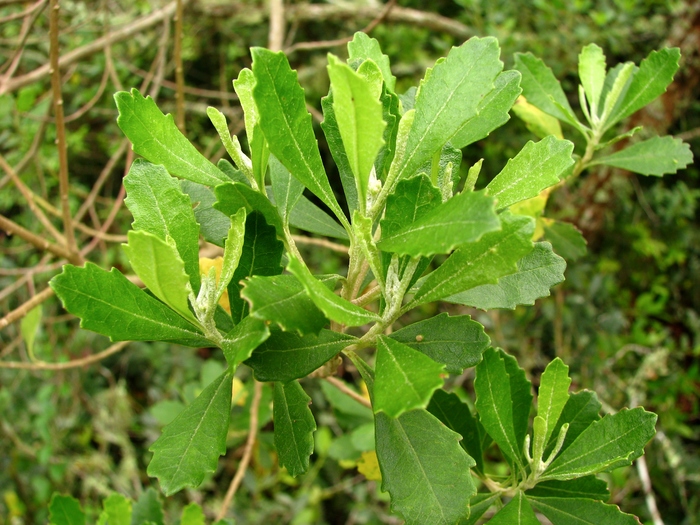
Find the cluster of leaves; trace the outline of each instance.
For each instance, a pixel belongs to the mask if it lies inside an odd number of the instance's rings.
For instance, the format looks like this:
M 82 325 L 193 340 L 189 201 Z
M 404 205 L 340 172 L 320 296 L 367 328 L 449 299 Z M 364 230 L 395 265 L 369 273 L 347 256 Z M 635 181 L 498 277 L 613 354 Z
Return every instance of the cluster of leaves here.
M 376 449 L 384 489 L 391 494 L 392 507 L 410 523 L 451 523 L 474 518 L 504 496 L 513 498 L 498 518 L 535 520 L 530 501 L 555 523 L 568 523 L 569 516 L 595 511 L 611 523 L 626 523 L 632 518 L 603 503 L 608 491 L 591 476 L 632 462 L 652 435 L 656 417 L 639 408 L 598 420 L 599 404 L 592 393 L 568 395 L 568 368 L 556 359 L 543 375 L 532 437 L 528 437 L 531 386 L 513 358 L 492 348 L 482 326 L 466 316 L 440 315 L 383 335 L 405 312 L 438 300 L 485 309 L 531 304 L 563 279 L 565 263 L 548 242 L 534 242 L 536 219 L 522 212 L 573 168 L 573 144 L 554 135 L 527 144 L 482 191 L 474 191 L 481 164 L 473 165 L 464 181 L 460 180 L 461 150 L 505 123 L 523 85 L 528 100 L 578 128 L 596 146 L 610 126 L 662 93 L 638 88 L 650 66 L 613 69 L 607 91 L 598 71 L 583 86 L 590 104 L 588 129 L 576 120 L 551 73 L 534 59 L 518 58 L 522 71 L 504 71 L 495 38 L 472 38 L 429 69 L 419 87 L 398 96 L 389 63 L 376 41 L 359 32 L 348 46 L 347 63 L 329 54 L 330 93 L 322 102 L 325 119 L 322 127 L 339 170 L 351 218 L 346 217 L 333 193 L 317 147 L 303 92 L 284 54 L 254 47 L 252 70 L 243 70 L 234 84 L 244 110 L 249 156 L 229 133 L 224 115 L 210 107 L 209 115 L 236 167 L 222 160 L 216 166 L 202 156 L 153 102 L 136 91 L 116 94 L 120 126 L 144 160 L 135 162 L 124 181 L 134 222 L 124 249 L 146 292 L 114 268 L 109 273 L 90 263 L 81 268 L 68 266 L 50 283 L 69 311 L 81 318 L 81 325 L 116 340 L 150 340 L 221 348 L 228 365 L 165 429 L 150 449 L 155 453 L 148 469 L 167 495 L 200 483 L 226 450 L 234 372 L 244 362 L 259 381 L 274 382 L 274 433 L 279 462 L 294 477 L 308 470 L 316 425 L 300 380 L 341 353 L 353 361 L 368 388 L 373 412 Z M 349 241 L 348 275 L 313 275 L 297 250 L 290 226 Z M 476 366 L 476 418 L 465 403 L 443 390 L 445 376 Z M 498 483 L 484 467 L 484 451 L 493 441 L 511 466 L 508 478 Z M 199 235 L 224 249 L 221 265 L 199 275 Z M 335 219 L 302 195 L 307 188 L 331 211 Z M 472 471 L 494 494 L 477 496 Z M 615 165 L 627 162 L 614 155 L 596 161 Z M 377 348 L 374 368 L 367 363 L 367 348 Z M 649 144 L 631 151 L 627 158 L 648 154 Z M 432 264 L 434 255 L 448 256 L 440 266 Z M 606 96 L 587 95 L 591 88 Z

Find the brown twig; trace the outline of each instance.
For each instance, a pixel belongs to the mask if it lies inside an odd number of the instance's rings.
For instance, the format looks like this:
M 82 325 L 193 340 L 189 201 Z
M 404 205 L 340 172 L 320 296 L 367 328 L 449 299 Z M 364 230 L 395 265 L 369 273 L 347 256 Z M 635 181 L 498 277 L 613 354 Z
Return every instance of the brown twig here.
M 285 28 L 285 9 L 283 0 L 269 0 L 269 24 L 268 47 L 271 51 L 280 51 L 283 47 Z
M 341 253 L 347 254 L 349 250 L 347 246 L 329 241 L 325 239 L 308 237 L 299 235 L 292 235 L 293 240 L 298 243 L 304 244 L 321 246 L 332 250 Z
M 176 83 L 176 124 L 180 131 L 185 135 L 185 115 L 184 92 L 184 73 L 182 59 L 182 45 L 183 23 L 183 5 L 182 0 L 177 0 L 175 19 L 174 52 Z
M 4 76 L 0 78 L 0 86 L 3 83 L 8 81 L 14 74 L 19 65 L 22 56 L 25 49 L 25 44 L 34 23 L 43 11 L 46 5 L 46 0 L 42 0 L 35 5 L 42 8 L 34 11 L 31 17 L 25 18 L 15 50 L 14 54 L 11 59 L 6 62 L 2 69 L 7 65 L 8 69 Z
M 59 13 L 60 9 L 59 0 L 51 0 L 50 7 L 50 52 L 51 80 L 56 129 L 56 144 L 59 156 L 59 188 L 63 222 L 63 230 L 66 240 L 66 247 L 72 253 L 77 253 L 77 248 L 72 221 L 69 198 L 68 163 L 67 148 L 59 61 Z
M 197 88 L 185 85 L 183 90 L 185 94 L 191 95 L 202 98 L 215 99 L 238 100 L 238 96 L 234 93 L 230 93 L 225 91 L 220 91 Z M 139 76 L 144 77 L 149 73 L 127 62 L 121 62 L 121 64 L 131 72 Z M 174 91 L 177 89 L 177 84 L 171 81 L 164 79 L 162 82 L 162 87 Z
M 347 395 L 359 403 L 371 409 L 372 406 L 369 400 L 354 391 L 347 386 L 344 382 L 337 378 L 332 376 L 330 376 L 325 378 L 327 381 Z
M 252 454 L 257 434 L 259 410 L 260 401 L 262 396 L 262 383 L 254 381 L 254 394 L 251 402 L 250 413 L 249 430 L 243 455 L 235 475 L 228 489 L 221 507 L 216 517 L 217 521 L 224 518 L 232 502 L 234 496 L 243 479 L 246 470 L 250 461 Z
M 41 292 L 37 294 L 17 308 L 0 319 L 0 330 L 4 329 L 12 323 L 22 318 L 32 309 L 54 295 L 54 291 L 49 286 Z
M 63 363 L 52 363 L 40 361 L 31 363 L 23 362 L 6 362 L 0 361 L 0 368 L 14 369 L 41 370 L 53 370 L 53 371 L 70 369 L 82 367 L 98 362 L 109 356 L 119 352 L 130 343 L 128 341 L 124 341 L 113 344 L 105 350 L 93 355 Z
M 322 49 L 339 46 L 346 44 L 352 40 L 354 36 L 350 36 L 344 38 L 324 41 L 306 42 L 298 43 L 286 48 L 285 53 L 290 54 L 296 51 L 301 50 Z M 369 33 L 380 23 L 386 18 L 394 7 L 396 0 L 390 0 L 385 5 L 377 16 L 366 26 L 360 32 Z
M 58 256 L 70 260 L 73 264 L 80 265 L 83 263 L 82 259 L 79 255 L 72 252 L 63 246 L 55 244 L 40 236 L 35 234 L 0 214 L 0 228 L 10 234 L 17 235 L 34 246 L 42 250 L 48 251 Z

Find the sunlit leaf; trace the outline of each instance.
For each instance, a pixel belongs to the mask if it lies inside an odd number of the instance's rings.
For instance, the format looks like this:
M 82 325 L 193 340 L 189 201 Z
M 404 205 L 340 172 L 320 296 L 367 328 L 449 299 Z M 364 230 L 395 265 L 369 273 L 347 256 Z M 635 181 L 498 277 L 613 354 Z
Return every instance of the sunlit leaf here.
M 295 477 L 307 471 L 309 466 L 309 457 L 313 451 L 314 447 L 313 433 L 316 429 L 316 423 L 309 407 L 311 400 L 296 380 L 286 383 L 275 383 L 273 412 L 275 445 L 278 454 L 280 465 L 285 467 L 291 476 Z

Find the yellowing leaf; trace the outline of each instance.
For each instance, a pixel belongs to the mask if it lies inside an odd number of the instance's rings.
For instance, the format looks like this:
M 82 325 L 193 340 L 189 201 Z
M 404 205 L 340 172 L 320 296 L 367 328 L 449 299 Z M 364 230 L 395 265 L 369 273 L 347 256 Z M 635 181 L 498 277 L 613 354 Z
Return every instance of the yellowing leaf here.
M 248 392 L 245 388 L 244 384 L 238 377 L 234 377 L 232 384 L 232 405 L 244 407 L 248 396 Z
M 377 456 L 375 451 L 368 451 L 362 453 L 360 460 L 357 463 L 357 470 L 369 480 L 382 481 L 381 473 L 378 462 Z
M 200 257 L 199 259 L 200 275 L 204 276 L 207 275 L 211 268 L 214 267 L 216 272 L 216 280 L 218 285 L 221 274 L 223 261 L 223 257 L 220 256 L 213 259 L 205 257 Z M 231 313 L 228 292 L 228 290 L 225 290 L 219 300 L 219 305 L 230 314 Z

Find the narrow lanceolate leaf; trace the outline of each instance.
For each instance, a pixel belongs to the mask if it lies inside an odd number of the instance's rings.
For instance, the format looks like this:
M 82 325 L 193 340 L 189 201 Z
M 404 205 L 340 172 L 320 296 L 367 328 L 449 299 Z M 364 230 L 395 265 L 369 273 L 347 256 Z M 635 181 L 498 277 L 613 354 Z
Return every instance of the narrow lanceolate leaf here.
M 426 407 L 434 391 L 442 386 L 443 382 L 441 375 L 444 370 L 444 365 L 439 364 L 420 352 L 389 338 L 380 336 L 377 340 L 376 374 L 375 378 L 373 407 L 375 412 L 382 411 L 392 418 L 396 418 L 403 413 L 413 409 Z
M 586 498 L 607 501 L 610 495 L 606 481 L 592 475 L 570 480 L 562 481 L 555 480 L 540 482 L 532 489 L 525 493 L 529 496 L 539 497 L 578 498 Z
M 360 326 L 372 322 L 376 322 L 380 320 L 379 316 L 356 305 L 338 296 L 312 275 L 306 266 L 291 256 L 287 269 L 301 282 L 308 295 L 317 307 L 330 319 L 348 326 Z
M 195 219 L 199 225 L 203 239 L 222 248 L 230 225 L 230 219 L 224 214 L 213 208 L 216 198 L 213 192 L 206 186 L 189 181 L 182 180 L 180 185 L 184 193 L 189 196 Z
M 513 112 L 522 120 L 530 131 L 539 138 L 542 139 L 552 134 L 559 139 L 563 139 L 563 134 L 559 120 L 544 112 L 536 106 L 529 103 L 525 97 L 519 96 L 512 108 Z
M 383 237 L 390 238 L 394 236 L 406 226 L 414 223 L 441 204 L 441 193 L 424 173 L 414 177 L 400 181 L 397 185 L 394 192 L 388 196 L 384 217 L 381 221 L 381 229 Z
M 639 525 L 639 521 L 635 516 L 624 513 L 615 505 L 611 505 L 590 499 L 576 498 L 559 498 L 535 497 L 527 496 L 533 505 L 555 525 L 597 525 L 601 524 L 612 525 Z
M 537 518 L 530 504 L 525 496 L 521 491 L 517 491 L 516 495 L 512 498 L 510 502 L 493 516 L 488 523 L 491 525 L 540 525 L 540 521 Z
M 286 468 L 289 474 L 295 477 L 307 471 L 309 466 L 309 457 L 313 451 L 314 446 L 313 433 L 316 429 L 316 423 L 309 407 L 311 400 L 296 380 L 288 383 L 275 383 L 273 404 L 274 438 L 280 465 Z
M 519 367 L 517 359 L 510 355 L 499 349 L 499 354 L 504 363 L 506 371 L 509 377 L 511 398 L 513 409 L 513 423 L 517 445 L 519 450 L 523 450 L 523 446 L 526 434 L 528 433 L 529 419 L 529 415 L 533 399 L 531 382 L 527 378 L 524 370 Z
M 600 411 L 602 406 L 594 392 L 584 390 L 582 391 L 570 394 L 569 398 L 565 406 L 553 431 L 544 453 L 547 458 L 554 447 L 561 428 L 565 424 L 570 424 L 565 439 L 560 452 L 562 452 L 576 440 L 580 434 L 594 422 L 600 419 Z
M 206 111 L 220 138 L 226 150 L 238 169 L 252 179 L 252 164 L 249 158 L 243 152 L 237 136 L 231 134 L 228 127 L 226 116 L 216 108 L 209 106 Z
M 511 70 L 499 73 L 494 82 L 494 88 L 482 99 L 477 109 L 477 115 L 464 124 L 450 142 L 458 148 L 463 148 L 486 137 L 494 130 L 506 123 L 510 119 L 509 112 L 521 92 L 520 81 L 521 76 L 519 72 Z
M 243 282 L 243 288 L 240 293 L 250 306 L 250 315 L 260 319 L 276 323 L 284 330 L 290 332 L 294 331 L 300 334 L 317 333 L 327 322 L 326 318 L 306 292 L 303 285 L 292 275 L 259 276 L 255 275 Z
M 226 453 L 226 436 L 230 419 L 233 373 L 227 370 L 204 389 L 194 402 L 185 408 L 178 417 L 164 428 L 160 437 L 148 448 L 154 455 L 148 467 L 148 474 L 159 479 L 162 491 L 167 496 L 171 495 L 185 487 L 198 487 L 204 479 L 205 474 L 215 470 L 220 456 Z
M 281 218 L 275 206 L 273 206 L 267 197 L 261 193 L 242 183 L 241 182 L 221 184 L 215 188 L 215 193 L 218 200 L 213 207 L 228 216 L 234 215 L 241 208 L 245 208 L 247 214 L 257 211 L 263 214 L 267 223 L 275 227 L 278 236 L 283 239 L 285 234 Z
M 523 465 L 521 460 L 522 452 L 518 444 L 513 423 L 513 405 L 511 397 L 510 378 L 506 370 L 504 362 L 495 350 L 489 349 L 484 354 L 482 362 L 476 368 L 476 377 L 474 385 L 476 396 L 476 408 L 479 414 L 480 422 L 502 451 L 506 455 L 522 469 Z
M 459 47 L 452 48 L 445 60 L 438 63 L 432 70 L 429 77 L 421 83 L 415 106 L 415 117 L 407 141 L 405 155 L 401 162 L 401 173 L 409 177 L 427 160 L 460 132 L 465 124 L 477 114 L 479 102 L 494 88 L 494 81 L 503 68 L 503 64 L 499 59 L 500 50 L 496 39 L 492 37 L 472 38 Z
M 456 432 L 462 436 L 461 445 L 476 462 L 476 468 L 483 473 L 483 455 L 477 423 L 468 406 L 458 398 L 456 394 L 452 393 L 448 393 L 441 389 L 437 389 L 434 393 L 427 408 L 427 410 L 437 418 L 450 429 Z
M 462 192 L 431 210 L 417 220 L 389 236 L 383 236 L 378 246 L 381 250 L 415 257 L 420 256 L 428 256 L 438 253 L 448 253 L 458 246 L 476 241 L 486 234 L 500 229 L 500 222 L 496 214 L 494 200 L 481 192 Z
M 385 125 L 382 105 L 379 99 L 382 90 L 381 71 L 373 61 L 365 61 L 360 68 L 366 70 L 368 65 L 375 69 L 380 83 L 373 82 L 372 75 L 362 75 L 360 69 L 356 72 L 333 55 L 329 55 L 328 71 L 333 92 L 333 108 L 348 161 L 356 181 L 360 206 L 365 207 L 369 177 L 379 150 L 383 144 L 383 136 Z
M 192 346 L 210 346 L 211 344 L 199 330 L 168 307 L 129 281 L 116 268 L 108 272 L 89 262 L 80 268 L 69 265 L 64 266 L 62 273 L 52 279 L 50 284 L 68 311 L 81 319 L 81 327 L 106 335 L 113 341 L 145 340 L 150 341 L 169 341 Z
M 197 151 L 190 141 L 181 133 L 175 124 L 172 115 L 164 115 L 150 96 L 144 98 L 135 88 L 129 92 L 118 92 L 114 96 L 119 113 L 117 120 L 119 126 L 132 143 L 134 151 L 155 164 L 161 164 L 172 174 L 194 182 L 212 186 L 226 181 L 227 177 L 213 164 Z
M 289 222 L 291 226 L 313 233 L 330 237 L 341 239 L 348 239 L 347 231 L 342 227 L 330 216 L 307 198 L 302 195 L 295 206 L 290 213 Z
M 434 317 L 414 323 L 392 333 L 389 337 L 425 354 L 435 361 L 446 365 L 446 371 L 453 374 L 461 374 L 465 368 L 477 365 L 481 360 L 482 354 L 490 344 L 490 339 L 481 324 L 472 320 L 470 316 L 450 316 L 445 312 Z
M 513 309 L 518 305 L 528 304 L 532 306 L 537 298 L 549 296 L 551 287 L 563 281 L 566 264 L 565 260 L 554 253 L 550 244 L 545 242 L 535 243 L 534 249 L 517 263 L 518 270 L 514 273 L 500 278 L 496 284 L 486 284 L 458 294 L 453 295 L 444 299 L 445 301 L 467 305 L 486 310 L 496 308 L 506 308 Z
M 199 265 L 199 227 L 189 198 L 183 193 L 177 180 L 169 175 L 167 171 L 161 166 L 138 159 L 131 165 L 130 171 L 123 181 L 127 194 L 125 203 L 134 217 L 132 228 L 150 233 L 165 241 L 168 236 L 172 238 L 185 265 L 185 269 L 195 294 L 199 291 L 200 282 Z
M 460 521 L 458 525 L 476 525 L 480 519 L 493 505 L 499 501 L 501 497 L 499 493 L 478 493 L 471 498 L 470 503 L 470 513 L 468 519 Z
M 652 51 L 647 58 L 640 63 L 639 69 L 635 72 L 630 84 L 623 97 L 614 108 L 608 122 L 610 123 L 617 122 L 627 117 L 648 104 L 665 92 L 679 66 L 680 52 L 679 48 L 668 48 L 658 51 Z
M 563 121 L 573 124 L 569 115 L 573 115 L 573 111 L 560 84 L 549 67 L 545 65 L 543 61 L 530 53 L 516 53 L 514 66 L 522 75 L 521 85 L 523 89 L 523 94 L 529 103 L 533 104 L 545 112 Z
M 238 97 L 244 112 L 244 118 L 253 169 L 254 178 L 259 187 L 263 187 L 266 170 L 269 156 L 269 151 L 267 143 L 260 125 L 260 119 L 253 95 L 253 89 L 256 82 L 254 74 L 250 69 L 245 68 L 241 70 L 237 79 L 233 81 L 233 85 Z
M 234 370 L 242 362 L 250 357 L 254 350 L 270 336 L 270 332 L 264 321 L 251 316 L 247 316 L 228 333 L 224 336 L 221 347 L 226 358 L 228 365 Z
M 538 395 L 538 415 L 544 419 L 546 426 L 546 432 L 541 441 L 546 444 L 552 435 L 555 426 L 569 398 L 569 394 L 568 390 L 571 383 L 571 379 L 568 374 L 569 367 L 565 365 L 561 359 L 557 358 L 548 364 L 544 372 L 541 377 Z
M 433 301 L 459 293 L 484 284 L 496 283 L 499 278 L 517 271 L 516 262 L 532 250 L 531 236 L 534 230 L 534 220 L 527 217 L 508 214 L 499 215 L 502 225 L 502 230 L 485 234 L 479 241 L 465 245 L 456 250 L 437 270 L 430 274 L 416 293 L 415 300 L 421 303 Z
M 100 515 L 98 523 L 103 523 L 106 525 L 131 525 L 132 509 L 132 501 L 119 493 L 113 493 L 103 501 L 103 509 Z
M 235 324 L 241 322 L 248 312 L 248 303 L 240 296 L 240 292 L 243 287 L 241 283 L 246 277 L 256 276 L 269 276 L 281 274 L 283 269 L 280 263 L 284 247 L 283 243 L 276 238 L 276 229 L 268 224 L 261 213 L 254 212 L 246 217 L 245 232 L 243 246 L 238 265 L 229 283 L 228 288 L 231 315 Z
M 279 161 L 276 157 L 272 156 L 269 163 L 270 167 L 270 175 L 272 190 L 274 197 L 274 201 L 281 216 L 283 224 L 288 224 L 291 211 L 292 211 L 302 195 L 304 188 L 303 184 L 293 177 L 285 167 Z
M 191 291 L 188 276 L 185 272 L 184 264 L 178 253 L 173 240 L 169 238 L 170 243 L 152 234 L 142 230 L 130 230 L 128 234 L 128 244 L 122 245 L 123 249 L 127 256 L 134 271 L 151 292 L 183 317 L 198 327 L 198 323 L 188 306 L 188 297 Z
M 231 226 L 228 233 L 224 248 L 224 252 L 220 276 L 217 286 L 217 301 L 223 294 L 231 280 L 238 266 L 242 251 L 244 242 L 246 217 L 246 209 L 239 209 L 238 212 L 230 217 Z
M 326 175 L 313 131 L 311 117 L 306 108 L 304 92 L 297 80 L 297 73 L 291 69 L 284 53 L 280 52 L 276 53 L 260 48 L 251 49 L 253 60 L 252 67 L 256 82 L 252 92 L 259 112 L 260 124 L 271 151 L 299 181 L 324 202 L 342 221 L 345 217 L 336 200 Z
M 306 376 L 321 366 L 356 340 L 353 336 L 328 330 L 322 330 L 318 335 L 308 334 L 302 337 L 290 332 L 272 331 L 268 340 L 257 348 L 245 363 L 255 371 L 255 376 L 258 381 L 275 381 L 286 382 Z
M 396 79 L 391 73 L 389 57 L 382 53 L 379 42 L 375 39 L 362 32 L 356 32 L 353 37 L 353 40 L 349 42 L 347 46 L 349 58 L 349 61 L 360 60 L 373 60 L 378 66 L 382 73 L 384 83 L 389 91 L 394 91 Z
M 688 144 L 679 139 L 675 139 L 669 135 L 662 137 L 657 137 L 644 141 L 636 143 L 631 146 L 612 154 L 594 159 L 589 165 L 603 164 L 624 169 L 645 175 L 651 175 L 660 176 L 675 173 L 681 169 L 685 169 L 693 160 L 693 155 Z
M 469 514 L 469 501 L 475 490 L 470 470 L 474 462 L 459 444 L 460 436 L 448 428 L 426 410 L 418 409 L 403 414 L 395 420 L 382 412 L 375 414 L 376 451 L 382 475 L 382 489 L 391 493 L 391 509 L 400 513 L 408 525 L 421 525 L 427 523 L 438 525 L 452 525 Z
M 544 227 L 545 239 L 551 243 L 554 251 L 561 256 L 567 261 L 574 261 L 585 255 L 587 251 L 587 242 L 580 231 L 572 224 L 567 222 L 544 219 Z
M 635 459 L 642 455 L 644 446 L 654 435 L 657 416 L 640 408 L 625 409 L 613 415 L 607 415 L 600 420 L 593 423 L 581 433 L 577 439 L 564 451 L 559 455 L 545 472 L 542 479 L 555 479 L 564 480 L 607 471 L 630 464 Z
M 49 521 L 51 525 L 85 525 L 85 516 L 78 500 L 70 496 L 64 496 L 54 492 L 49 505 Z
M 579 55 L 578 69 L 579 73 L 579 77 L 587 98 L 591 113 L 597 115 L 600 107 L 601 97 L 606 75 L 606 61 L 602 48 L 593 43 L 584 47 Z
M 536 143 L 529 141 L 516 156 L 508 161 L 505 167 L 489 184 L 486 189 L 487 194 L 496 198 L 498 202 L 498 209 L 505 208 L 515 203 L 537 196 L 543 190 L 558 183 L 562 175 L 574 162 L 572 157 L 573 145 L 570 141 L 557 139 L 553 136 L 549 136 Z

